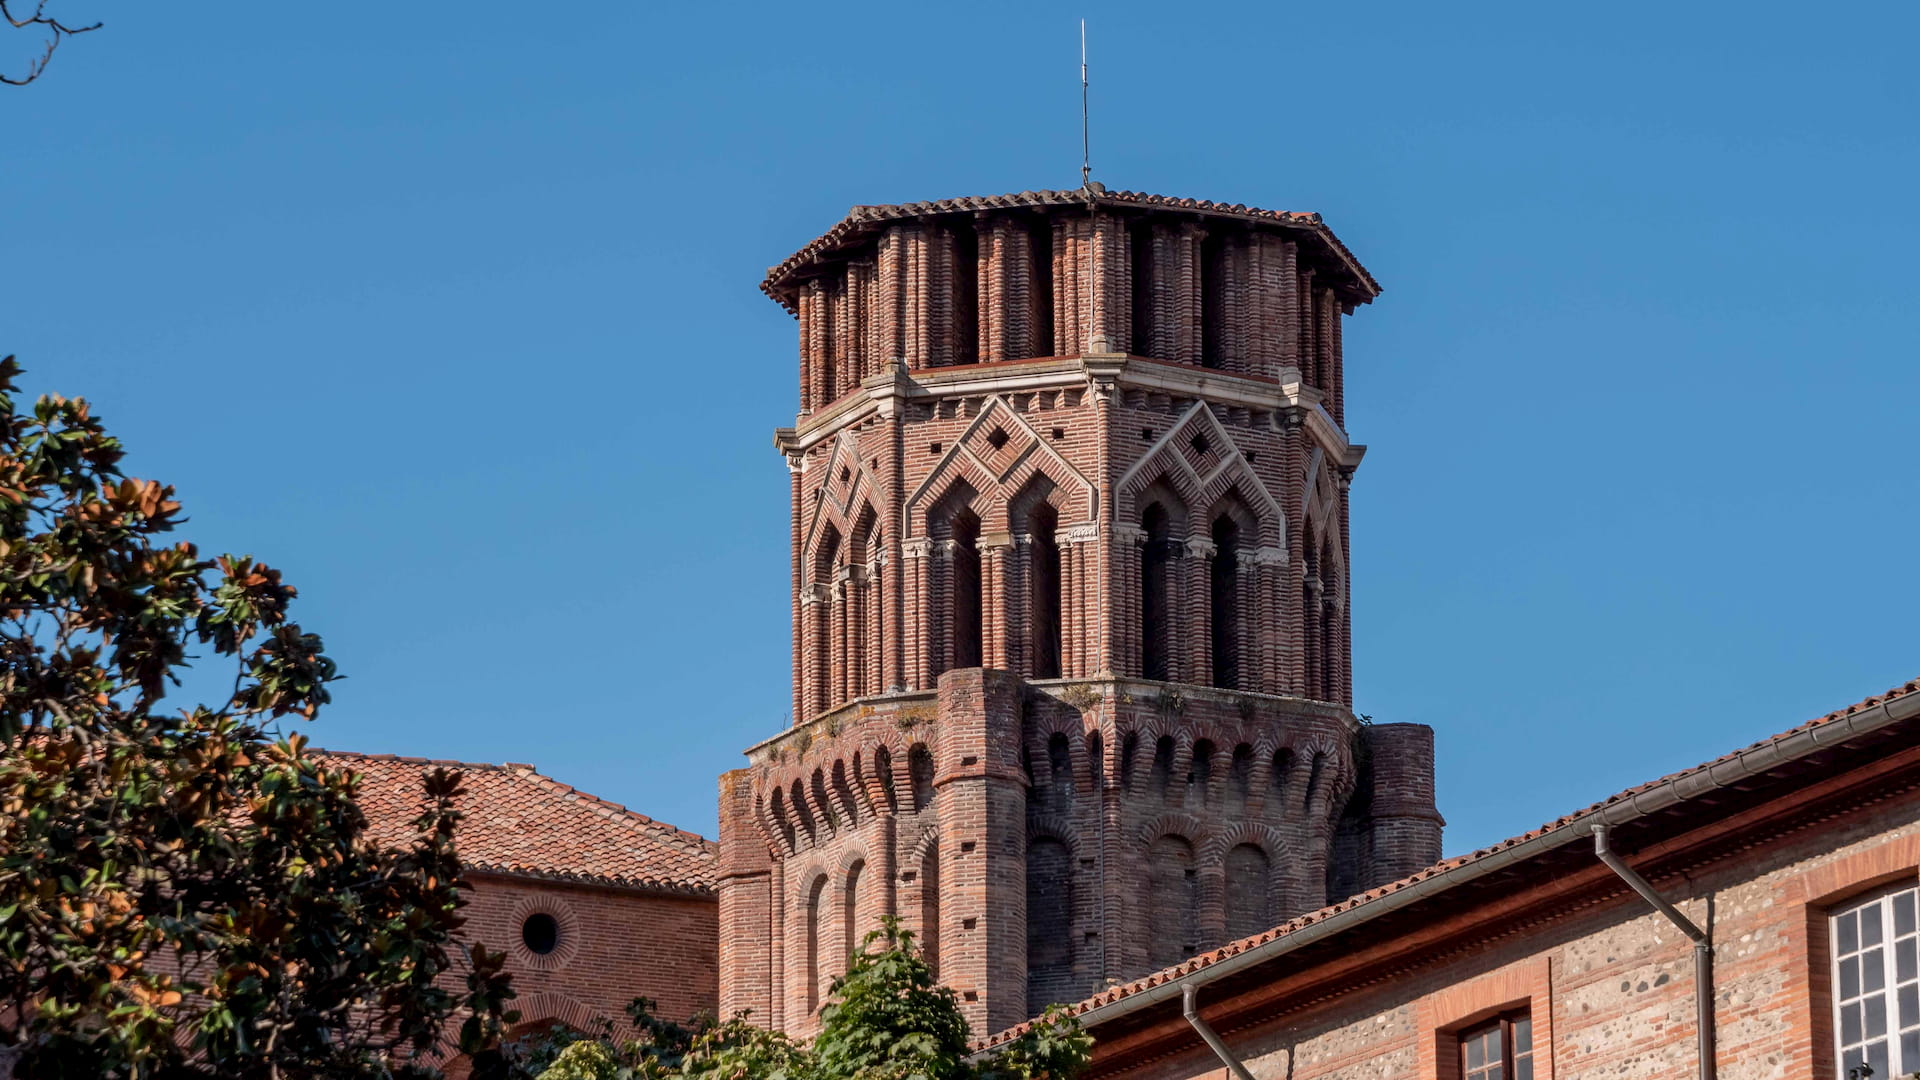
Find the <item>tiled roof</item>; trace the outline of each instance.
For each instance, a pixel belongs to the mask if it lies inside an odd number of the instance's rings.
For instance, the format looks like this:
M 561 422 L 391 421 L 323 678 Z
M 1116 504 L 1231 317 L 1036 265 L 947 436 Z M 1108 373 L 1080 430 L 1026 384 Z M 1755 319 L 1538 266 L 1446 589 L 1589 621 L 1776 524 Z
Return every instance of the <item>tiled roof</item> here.
M 1340 914 L 1373 906 L 1436 877 L 1492 860 L 1495 856 L 1554 834 L 1567 833 L 1598 819 L 1607 809 L 1635 802 L 1641 796 L 1677 782 L 1708 773 L 1788 738 L 1836 724 L 1865 711 L 1904 699 L 1920 700 L 1920 679 L 1916 679 L 1715 759 L 1626 790 L 1590 806 L 1483 849 L 1440 862 L 1407 877 L 1300 916 L 1271 929 L 1192 958 L 1123 985 L 1112 987 L 1068 1007 L 1068 1012 L 1077 1016 L 1117 1003 L 1253 950 L 1286 939 Z M 982 1048 L 1006 1042 L 1027 1030 L 1030 1024 L 1022 1024 L 994 1035 L 978 1044 Z
M 787 290 L 799 269 L 829 253 L 850 246 L 885 222 L 942 214 L 997 209 L 1037 208 L 1088 204 L 1126 208 L 1188 211 L 1203 215 L 1282 225 L 1307 231 L 1319 238 L 1352 278 L 1352 287 L 1368 298 L 1378 295 L 1381 287 L 1324 223 L 1319 213 L 1266 210 L 1242 205 L 1127 191 L 1109 191 L 1097 185 L 1092 189 L 1027 191 L 995 196 L 974 196 L 903 204 L 854 206 L 843 220 L 767 272 L 761 289 L 792 312 L 798 308 Z
M 461 771 L 466 794 L 460 807 L 465 813 L 455 837 L 462 862 L 474 870 L 563 881 L 709 893 L 715 886 L 716 844 L 700 836 L 657 821 L 552 779 L 523 764 L 493 765 L 325 750 L 318 752 L 360 775 L 359 802 L 376 836 L 393 843 L 411 836 L 411 822 L 419 813 L 423 775 L 437 766 Z

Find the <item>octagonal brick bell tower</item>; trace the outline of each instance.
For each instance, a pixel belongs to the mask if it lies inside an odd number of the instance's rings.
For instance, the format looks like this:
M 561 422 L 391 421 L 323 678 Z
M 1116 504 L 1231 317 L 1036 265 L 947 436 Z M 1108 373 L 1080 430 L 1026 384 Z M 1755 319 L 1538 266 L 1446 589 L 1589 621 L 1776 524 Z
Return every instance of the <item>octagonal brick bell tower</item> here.
M 915 932 L 980 1035 L 1180 960 L 1433 863 L 1441 854 L 1430 728 L 1359 723 L 1351 711 L 1348 486 L 1364 451 L 1344 430 L 1341 321 L 1379 287 L 1318 216 L 1106 190 L 1081 189 L 860 208 L 771 271 L 762 288 L 799 320 L 799 418 L 775 437 L 791 476 L 793 725 L 747 751 L 749 765 L 721 777 L 721 1006 L 794 1033 L 812 1032 L 829 983 L 865 931 L 894 914 Z

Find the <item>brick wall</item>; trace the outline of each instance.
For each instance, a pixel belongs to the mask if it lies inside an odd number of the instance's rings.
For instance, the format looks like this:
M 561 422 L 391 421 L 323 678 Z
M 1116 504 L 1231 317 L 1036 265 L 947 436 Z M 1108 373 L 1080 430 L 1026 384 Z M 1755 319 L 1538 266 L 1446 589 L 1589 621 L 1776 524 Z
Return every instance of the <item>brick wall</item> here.
M 1301 960 L 1265 983 L 1240 983 L 1237 993 L 1201 992 L 1202 1014 L 1216 1016 L 1228 1043 L 1259 1080 L 1450 1080 L 1458 1075 L 1458 1031 L 1504 1011 L 1526 1009 L 1534 1023 L 1535 1076 L 1547 1080 L 1665 1080 L 1695 1074 L 1696 1044 L 1693 951 L 1690 941 L 1598 867 L 1553 882 L 1516 879 L 1504 905 L 1527 916 L 1507 918 L 1489 903 L 1481 930 L 1413 955 L 1388 976 L 1375 969 L 1343 986 L 1312 974 L 1319 961 Z M 1725 1080 L 1795 1077 L 1835 1080 L 1825 918 L 1834 907 L 1883 888 L 1920 882 L 1920 798 L 1908 780 L 1853 799 L 1854 809 L 1843 814 L 1808 812 L 1745 840 L 1727 840 L 1707 862 L 1677 856 L 1680 840 L 1655 848 L 1671 871 L 1654 875 L 1654 883 L 1686 916 L 1712 931 L 1718 1074 Z M 1160 1080 L 1223 1076 L 1221 1065 L 1174 1016 L 1157 1028 L 1158 1043 L 1139 1033 L 1106 1039 L 1096 1051 L 1095 1077 Z M 1391 944 L 1391 936 L 1358 934 L 1343 955 L 1353 957 Z

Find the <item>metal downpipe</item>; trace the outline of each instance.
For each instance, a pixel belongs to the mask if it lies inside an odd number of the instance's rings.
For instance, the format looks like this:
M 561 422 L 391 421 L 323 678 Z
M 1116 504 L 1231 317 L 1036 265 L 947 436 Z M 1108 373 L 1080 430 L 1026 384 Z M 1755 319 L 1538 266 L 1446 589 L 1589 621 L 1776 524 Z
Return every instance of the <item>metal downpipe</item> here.
M 1591 825 L 1597 857 L 1635 892 L 1693 942 L 1699 1080 L 1715 1080 L 1717 1073 L 1715 1058 L 1715 1024 L 1711 942 L 1707 933 L 1656 892 L 1650 884 L 1611 850 L 1608 840 L 1609 827 L 1603 823 Z
M 1233 1074 L 1239 1080 L 1256 1080 L 1244 1064 L 1229 1050 L 1224 1041 L 1199 1014 L 1197 1008 L 1197 987 L 1190 983 L 1183 987 L 1183 1016 L 1218 1058 Z

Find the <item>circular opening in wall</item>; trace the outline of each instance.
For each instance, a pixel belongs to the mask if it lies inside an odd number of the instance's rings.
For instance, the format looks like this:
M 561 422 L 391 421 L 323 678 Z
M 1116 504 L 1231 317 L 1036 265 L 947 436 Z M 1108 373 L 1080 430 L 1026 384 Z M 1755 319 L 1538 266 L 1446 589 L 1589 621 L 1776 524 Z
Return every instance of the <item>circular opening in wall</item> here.
M 535 913 L 526 918 L 522 926 L 522 940 L 527 949 L 537 955 L 547 955 L 554 951 L 559 942 L 559 927 L 555 917 L 545 913 Z

